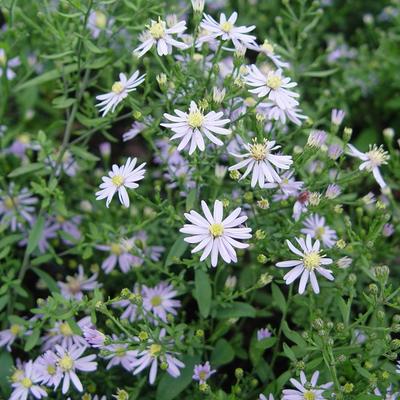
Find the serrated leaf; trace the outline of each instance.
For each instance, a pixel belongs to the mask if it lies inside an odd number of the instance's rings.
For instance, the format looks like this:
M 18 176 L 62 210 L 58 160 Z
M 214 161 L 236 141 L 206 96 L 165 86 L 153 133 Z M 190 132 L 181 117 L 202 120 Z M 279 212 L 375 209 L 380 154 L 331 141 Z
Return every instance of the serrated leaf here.
M 212 296 L 212 291 L 208 274 L 201 270 L 195 270 L 195 291 L 194 293 L 199 307 L 200 313 L 204 318 L 207 318 L 210 312 Z
M 31 173 L 36 172 L 44 168 L 44 164 L 42 163 L 31 163 L 17 168 L 10 173 L 9 172 L 8 177 L 12 178 Z
M 217 367 L 228 363 L 232 361 L 234 357 L 234 351 L 232 347 L 229 342 L 224 339 L 219 339 L 221 340 L 218 340 L 214 348 L 211 356 L 211 360 L 210 362 L 212 366 Z
M 27 250 L 28 254 L 31 254 L 36 248 L 39 242 L 43 232 L 45 221 L 44 217 L 43 216 L 39 216 L 36 221 L 34 225 L 32 230 L 30 232 L 28 239 L 28 243 Z
M 185 252 L 188 246 L 188 244 L 184 241 L 182 237 L 179 237 L 172 246 L 168 254 L 165 262 L 165 266 L 167 267 L 173 264 L 174 264 L 174 259 L 177 258 L 179 259 Z
M 200 362 L 200 358 L 198 355 L 190 356 L 189 355 L 182 358 L 183 363 L 185 364 L 185 368 L 181 370 L 180 377 L 174 378 L 166 373 L 161 379 L 158 385 L 156 395 L 156 400 L 172 400 L 178 397 L 184 389 L 191 384 L 194 366 Z

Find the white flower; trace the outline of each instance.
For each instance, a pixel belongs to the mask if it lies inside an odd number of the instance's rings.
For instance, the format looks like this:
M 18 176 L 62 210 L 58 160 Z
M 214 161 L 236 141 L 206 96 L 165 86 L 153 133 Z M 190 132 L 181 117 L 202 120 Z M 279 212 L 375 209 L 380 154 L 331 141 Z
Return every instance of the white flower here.
M 144 81 L 145 75 L 139 76 L 139 71 L 135 71 L 129 79 L 127 79 L 126 75 L 122 73 L 119 74 L 119 79 L 121 80 L 115 82 L 112 86 L 111 92 L 101 95 L 96 96 L 96 99 L 100 101 L 95 107 L 100 107 L 100 112 L 102 112 L 102 116 L 105 116 L 109 111 L 114 112 L 118 104 L 122 101 L 127 97 L 129 92 L 135 91 L 137 86 L 138 86 Z
M 312 214 L 303 222 L 304 227 L 300 232 L 306 235 L 310 235 L 313 238 L 320 240 L 326 247 L 330 248 L 336 243 L 337 237 L 336 232 L 327 225 L 326 226 L 325 218 L 320 216 L 317 214 Z
M 331 120 L 332 124 L 339 126 L 342 123 L 344 118 L 346 114 L 345 111 L 344 111 L 340 109 L 332 109 L 331 114 Z
M 198 43 L 208 42 L 218 38 L 222 39 L 224 41 L 231 40 L 236 49 L 240 49 L 244 46 L 247 47 L 250 45 L 256 45 L 255 41 L 256 37 L 247 33 L 255 29 L 254 25 L 248 27 L 244 26 L 237 27 L 234 25 L 238 16 L 237 12 L 235 12 L 227 19 L 224 13 L 220 13 L 220 21 L 218 22 L 212 17 L 210 15 L 204 14 L 204 18 L 199 26 L 209 33 L 204 35 L 199 39 Z
M 176 47 L 182 49 L 187 49 L 188 45 L 173 39 L 172 34 L 182 34 L 186 29 L 186 22 L 182 21 L 168 28 L 166 22 L 159 18 L 158 21 L 151 20 L 151 24 L 147 26 L 147 30 L 142 33 L 141 38 L 142 44 L 137 47 L 134 51 L 135 55 L 140 58 L 154 46 L 157 46 L 157 52 L 159 56 L 172 54 L 172 47 Z
M 260 103 L 258 107 L 263 114 L 265 115 L 268 120 L 272 120 L 279 121 L 283 124 L 286 124 L 287 118 L 296 125 L 300 126 L 303 120 L 307 119 L 306 115 L 302 114 L 302 110 L 296 107 L 283 109 L 279 107 L 275 101 L 270 101 L 261 103 Z
M 40 379 L 38 378 L 36 368 L 31 360 L 24 365 L 21 376 L 17 381 L 12 383 L 13 392 L 12 393 L 8 400 L 25 400 L 32 395 L 35 399 L 40 399 L 43 397 L 47 397 L 47 393 L 41 386 L 37 385 Z
M 108 177 L 106 176 L 102 177 L 103 183 L 99 186 L 101 190 L 96 193 L 96 200 L 101 200 L 107 197 L 106 206 L 108 207 L 115 193 L 118 192 L 120 202 L 126 207 L 129 207 L 130 202 L 126 188 L 133 189 L 137 188 L 139 186 L 136 182 L 143 179 L 145 171 L 144 167 L 146 163 L 142 163 L 139 167 L 135 168 L 137 158 L 129 158 L 123 166 L 113 165 Z
M 317 387 L 317 383 L 319 376 L 319 371 L 315 371 L 312 376 L 309 384 L 303 371 L 300 371 L 300 382 L 295 379 L 290 379 L 290 381 L 297 390 L 291 389 L 287 389 L 283 390 L 283 395 L 282 400 L 323 400 L 326 398 L 323 395 L 324 390 L 329 388 L 334 384 L 331 382 L 318 386 Z
M 289 68 L 290 64 L 281 60 L 281 57 L 274 52 L 274 46 L 269 40 L 265 39 L 262 45 L 257 45 L 259 44 L 249 46 L 250 49 L 257 51 L 265 55 L 275 64 L 277 68 Z
M 275 102 L 277 106 L 284 110 L 288 109 L 292 109 L 300 103 L 294 99 L 300 95 L 288 89 L 295 87 L 298 83 L 292 82 L 290 78 L 282 76 L 282 71 L 279 69 L 275 71 L 272 70 L 268 71 L 266 75 L 259 70 L 256 65 L 250 65 L 248 74 L 244 78 L 246 84 L 255 88 L 248 91 L 255 94 L 259 97 L 263 97 L 267 96 L 271 101 Z
M 246 167 L 246 170 L 240 179 L 241 180 L 248 176 L 252 172 L 251 186 L 254 187 L 257 183 L 262 189 L 266 181 L 271 183 L 275 182 L 280 183 L 282 179 L 275 170 L 274 166 L 281 169 L 288 170 L 293 161 L 291 156 L 272 154 L 272 151 L 279 149 L 281 146 L 275 146 L 276 141 L 269 141 L 265 139 L 263 143 L 259 143 L 254 139 L 252 144 L 243 144 L 247 152 L 243 154 L 239 154 L 231 153 L 234 157 L 246 158 L 228 169 L 231 171 L 240 169 Z
M 370 145 L 369 148 L 369 152 L 363 153 L 358 150 L 352 145 L 348 144 L 350 150 L 349 155 L 358 158 L 363 161 L 359 166 L 359 170 L 363 170 L 365 169 L 372 172 L 375 179 L 382 189 L 387 186 L 381 175 L 379 168 L 382 165 L 386 164 L 389 157 L 388 153 L 384 150 L 382 146 Z
M 217 112 L 212 111 L 204 115 L 203 110 L 197 106 L 195 102 L 191 101 L 189 110 L 189 114 L 176 109 L 175 112 L 176 116 L 165 113 L 164 116 L 167 120 L 172 121 L 171 123 L 162 123 L 161 125 L 172 130 L 175 134 L 169 140 L 182 139 L 177 149 L 179 152 L 183 149 L 190 143 L 189 154 L 192 154 L 197 147 L 202 151 L 206 150 L 203 135 L 204 135 L 211 141 L 218 146 L 222 146 L 223 142 L 213 134 L 224 135 L 229 135 L 231 130 L 222 127 L 231 121 L 228 119 L 221 119 L 223 112 Z
M 204 9 L 205 1 L 206 0 L 191 0 L 192 8 L 193 6 L 193 11 L 200 13 L 202 13 Z
M 313 290 L 317 295 L 319 292 L 319 287 L 315 272 L 317 272 L 329 280 L 334 280 L 334 278 L 331 271 L 321 266 L 331 264 L 334 260 L 324 257 L 321 253 L 319 240 L 316 240 L 314 244 L 312 244 L 311 236 L 307 235 L 305 240 L 302 238 L 296 238 L 297 243 L 300 245 L 302 251 L 298 250 L 288 239 L 286 242 L 290 250 L 301 259 L 279 262 L 275 265 L 278 267 L 287 268 L 295 267 L 292 270 L 284 275 L 285 283 L 288 285 L 295 281 L 301 275 L 299 287 L 299 294 L 303 294 L 309 280 L 310 280 Z
M 237 227 L 247 220 L 247 216 L 239 216 L 241 212 L 241 208 L 236 208 L 228 217 L 223 220 L 223 206 L 221 201 L 216 200 L 214 204 L 213 216 L 206 203 L 202 200 L 201 205 L 205 218 L 193 210 L 189 213 L 185 213 L 185 216 L 192 224 L 186 224 L 180 230 L 180 232 L 191 235 L 183 239 L 189 243 L 199 243 L 191 252 L 194 253 L 203 250 L 200 261 L 204 260 L 211 254 L 211 265 L 216 268 L 219 254 L 226 263 L 237 262 L 237 257 L 234 248 L 244 249 L 250 246 L 235 239 L 251 239 L 251 228 Z

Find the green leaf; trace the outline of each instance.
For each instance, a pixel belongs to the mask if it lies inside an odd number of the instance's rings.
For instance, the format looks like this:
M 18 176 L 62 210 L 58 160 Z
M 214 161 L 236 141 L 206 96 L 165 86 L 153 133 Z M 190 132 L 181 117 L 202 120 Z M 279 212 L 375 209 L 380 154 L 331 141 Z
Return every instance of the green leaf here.
M 19 241 L 20 240 L 24 237 L 23 236 L 22 234 L 12 234 L 14 235 L 9 235 L 4 238 L 0 240 L 0 249 L 2 249 L 7 246 Z
M 39 278 L 43 280 L 50 292 L 60 292 L 60 290 L 55 280 L 46 272 L 38 268 L 34 267 L 32 267 L 32 269 Z
M 36 172 L 44 168 L 44 164 L 42 163 L 31 163 L 17 168 L 10 173 L 9 172 L 8 177 L 12 178 L 26 174 Z
M 7 304 L 9 299 L 9 295 L 7 294 L 1 297 L 0 298 L 0 312 Z
M 302 336 L 296 332 L 291 330 L 290 329 L 286 321 L 284 321 L 282 325 L 282 330 L 286 337 L 296 344 L 301 347 L 306 347 L 306 343 Z
M 186 199 L 186 210 L 187 212 L 193 209 L 194 206 L 197 198 L 197 189 L 195 188 L 190 191 Z
M 0 385 L 2 392 L 3 393 L 5 397 L 3 398 L 7 398 L 9 397 L 11 385 L 10 384 L 9 378 L 12 372 L 13 363 L 13 359 L 10 353 L 6 351 L 4 351 L 0 353 Z
M 210 283 L 208 274 L 201 270 L 195 270 L 195 290 L 194 295 L 197 301 L 199 307 L 200 313 L 204 318 L 207 318 L 210 312 L 211 303 L 212 297 L 212 291 Z
M 286 299 L 285 298 L 282 292 L 278 286 L 275 284 L 273 282 L 271 286 L 272 290 L 272 296 L 277 306 L 281 311 L 283 313 L 285 313 L 287 309 Z
M 55 109 L 56 108 L 63 109 L 69 107 L 76 102 L 76 99 L 72 98 L 67 98 L 63 96 L 61 96 L 54 99 L 53 99 L 52 103 Z
M 99 157 L 96 156 L 84 149 L 80 147 L 76 146 L 71 146 L 71 149 L 72 153 L 82 159 L 95 162 L 99 160 Z
M 14 92 L 17 92 L 21 90 L 40 85 L 51 81 L 57 79 L 61 77 L 61 75 L 65 75 L 76 71 L 78 68 L 77 64 L 72 64 L 65 66 L 61 69 L 55 69 L 47 72 L 26 82 L 16 86 L 14 89 Z
M 107 52 L 107 50 L 105 49 L 101 49 L 98 47 L 92 42 L 88 40 L 85 40 L 84 43 L 85 47 L 91 52 L 95 54 L 101 54 Z
M 156 400 L 171 400 L 177 398 L 184 389 L 191 384 L 194 366 L 200 362 L 200 357 L 197 355 L 192 356 L 186 355 L 182 360 L 186 367 L 181 371 L 180 377 L 174 378 L 165 372 L 164 376 L 161 379 L 158 385 L 156 395 Z
M 217 367 L 228 363 L 232 361 L 234 357 L 234 351 L 232 347 L 229 343 L 229 342 L 224 339 L 219 339 L 214 348 L 211 356 L 211 360 L 210 362 L 212 366 Z
M 235 302 L 223 308 L 221 307 L 217 310 L 216 317 L 220 319 L 239 318 L 243 317 L 254 318 L 256 315 L 256 311 L 254 307 L 247 303 L 241 302 Z
M 175 259 L 179 259 L 184 253 L 186 250 L 188 246 L 188 244 L 184 241 L 182 237 L 179 237 L 172 246 L 168 254 L 165 262 L 165 266 L 167 267 L 173 264 Z
M 44 227 L 45 220 L 43 216 L 39 216 L 35 223 L 33 228 L 30 232 L 28 240 L 28 246 L 27 250 L 28 254 L 31 254 L 36 248 L 42 235 L 42 234 Z
M 32 333 L 28 338 L 26 342 L 24 347 L 24 351 L 27 352 L 31 350 L 38 342 L 40 337 L 40 333 L 41 331 L 39 327 L 37 328 L 35 328 Z
M 311 71 L 305 72 L 302 74 L 303 76 L 314 77 L 320 78 L 329 76 L 335 73 L 340 69 L 336 68 L 333 68 L 323 71 Z
M 297 360 L 296 356 L 295 355 L 291 348 L 285 343 L 283 343 L 283 349 L 284 353 L 291 361 L 296 362 Z
M 253 338 L 250 344 L 249 354 L 250 358 L 250 359 L 255 367 L 256 367 L 262 358 L 262 356 L 265 350 L 272 347 L 276 342 L 276 338 L 274 337 L 269 337 L 271 338 L 266 338 L 260 341 L 257 340 L 257 338 Z

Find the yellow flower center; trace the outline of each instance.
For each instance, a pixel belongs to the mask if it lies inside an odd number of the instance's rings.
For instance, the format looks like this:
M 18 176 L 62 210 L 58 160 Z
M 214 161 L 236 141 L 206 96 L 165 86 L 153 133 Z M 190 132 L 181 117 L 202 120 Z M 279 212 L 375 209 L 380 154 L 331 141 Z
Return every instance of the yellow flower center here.
M 214 223 L 209 226 L 209 231 L 212 235 L 214 237 L 218 237 L 222 236 L 224 232 L 224 228 L 222 224 L 218 223 Z
M 221 29 L 225 32 L 228 33 L 232 30 L 233 26 L 233 24 L 228 21 L 225 22 L 221 24 L 220 25 Z
M 66 279 L 68 286 L 69 289 L 71 293 L 75 294 L 81 291 L 81 285 L 79 279 L 76 278 L 71 276 L 68 276 Z
M 204 371 L 200 371 L 198 375 L 199 375 L 200 380 L 205 381 L 207 378 L 207 373 Z
M 253 144 L 248 147 L 250 147 L 250 151 L 252 158 L 256 160 L 256 161 L 260 161 L 265 159 L 267 155 L 266 143 L 261 144 L 261 143 L 254 142 Z
M 149 351 L 151 356 L 154 357 L 155 357 L 160 353 L 161 349 L 162 348 L 160 344 L 152 344 L 150 347 Z
M 15 336 L 17 336 L 20 332 L 21 334 L 22 328 L 20 325 L 14 324 L 12 326 L 11 324 L 10 330 L 11 334 Z
M 74 361 L 70 356 L 66 354 L 66 355 L 59 359 L 58 363 L 60 367 L 63 371 L 68 371 L 72 369 L 74 365 Z
M 247 97 L 246 99 L 245 97 L 244 104 L 249 107 L 253 107 L 256 103 L 256 100 L 255 99 L 251 97 Z
M 304 255 L 303 260 L 304 267 L 309 271 L 311 271 L 316 268 L 319 267 L 321 259 L 321 257 L 319 254 L 319 252 L 315 252 L 315 251 Z
M 5 53 L 6 52 L 1 52 L 0 50 L 0 65 L 5 66 L 7 61 L 7 57 Z
M 110 247 L 112 248 L 110 249 L 112 253 L 116 255 L 120 255 L 122 252 L 122 250 L 121 246 L 117 243 L 112 243 Z
M 387 164 L 387 159 L 388 161 L 389 157 L 388 153 L 384 150 L 382 146 L 378 147 L 376 145 L 372 146 L 370 146 L 370 150 L 366 153 L 368 157 L 371 162 L 373 168 L 374 167 L 379 166 L 383 164 Z
M 4 200 L 4 204 L 7 209 L 9 209 L 9 210 L 14 208 L 14 205 L 15 199 L 11 198 L 13 197 L 7 196 L 6 196 Z
M 189 126 L 193 128 L 197 128 L 201 127 L 204 119 L 204 115 L 198 110 L 197 110 L 189 113 L 188 118 L 188 122 Z
M 23 371 L 19 369 L 16 369 L 13 374 L 12 374 L 10 378 L 13 383 L 19 382 L 23 376 Z
M 50 375 L 54 375 L 56 372 L 56 368 L 55 366 L 50 364 L 50 365 L 47 366 L 47 371 Z
M 307 391 L 303 393 L 304 400 L 315 400 L 316 396 L 315 395 L 312 391 Z
M 66 222 L 65 221 L 65 218 L 61 215 L 57 215 L 56 218 L 57 222 L 62 223 Z
M 115 94 L 120 94 L 124 89 L 124 85 L 119 81 L 116 81 L 112 86 L 112 92 L 117 93 Z
M 162 301 L 161 296 L 157 295 L 152 297 L 150 302 L 153 307 L 157 307 L 157 306 L 161 305 Z
M 25 144 L 29 144 L 30 142 L 30 136 L 27 134 L 22 134 L 17 137 L 17 138 L 20 143 Z
M 65 322 L 60 324 L 59 329 L 60 333 L 64 336 L 72 336 L 73 334 L 73 332 L 71 328 L 67 322 Z
M 321 240 L 325 232 L 325 228 L 323 227 L 319 227 L 315 230 L 316 238 L 319 240 Z
M 268 53 L 274 53 L 274 48 L 272 44 L 267 40 L 265 40 L 262 46 L 261 46 L 263 50 L 264 50 Z
M 122 347 L 118 347 L 115 351 L 115 354 L 119 357 L 123 357 L 126 353 L 126 348 Z
M 118 187 L 122 186 L 124 182 L 124 177 L 120 175 L 116 175 L 112 177 L 112 180 L 111 178 L 113 184 Z
M 106 26 L 107 22 L 107 18 L 105 14 L 99 11 L 96 11 L 95 14 L 95 24 L 97 28 L 104 29 Z
M 31 380 L 31 379 L 27 378 L 29 377 L 24 377 L 20 382 L 23 387 L 29 389 L 32 385 L 33 384 Z
M 192 58 L 193 58 L 193 60 L 197 62 L 201 62 L 204 58 L 204 56 L 203 55 L 199 53 L 195 53 Z
M 278 89 L 281 85 L 282 83 L 282 79 L 278 75 L 270 74 L 267 78 L 267 83 L 266 81 L 267 86 L 274 90 Z
M 164 28 L 165 24 L 163 21 L 159 20 L 159 22 L 153 22 L 150 28 L 149 27 L 149 31 L 151 35 L 154 39 L 159 39 L 163 37 L 165 33 L 165 29 Z

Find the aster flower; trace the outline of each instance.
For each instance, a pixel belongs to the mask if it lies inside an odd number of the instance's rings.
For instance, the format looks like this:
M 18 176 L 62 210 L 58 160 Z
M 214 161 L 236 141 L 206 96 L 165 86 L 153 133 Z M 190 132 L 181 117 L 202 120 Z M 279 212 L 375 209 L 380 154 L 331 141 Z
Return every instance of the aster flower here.
M 9 148 L 8 148 L 3 151 L 7 154 L 11 154 L 23 160 L 27 159 L 26 155 L 26 151 L 30 149 L 33 150 L 40 150 L 40 145 L 32 141 L 30 135 L 26 133 L 18 135 Z M 0 129 L 1 132 L 1 126 Z
M 394 225 L 390 223 L 387 223 L 383 226 L 382 233 L 384 237 L 388 237 L 392 236 L 395 231 Z
M 365 169 L 373 174 L 374 178 L 381 188 L 385 188 L 387 186 L 382 177 L 379 168 L 382 165 L 386 164 L 389 157 L 388 153 L 383 149 L 383 146 L 378 147 L 375 145 L 369 145 L 369 152 L 363 153 L 358 150 L 352 145 L 348 143 L 348 146 L 350 149 L 349 155 L 358 158 L 363 161 L 359 167 L 359 170 L 363 170 Z
M 11 352 L 11 347 L 12 345 L 16 339 L 24 334 L 25 330 L 24 326 L 17 324 L 12 324 L 9 328 L 4 330 L 0 331 L 0 347 L 6 347 L 7 351 Z
M 302 191 L 297 197 L 297 199 L 293 207 L 293 214 L 292 216 L 295 221 L 299 220 L 302 213 L 307 211 L 309 203 L 310 203 L 310 192 L 306 191 Z
M 296 181 L 294 175 L 294 170 L 288 170 L 281 175 L 281 181 L 278 183 L 265 183 L 263 188 L 272 189 L 278 189 L 276 193 L 274 194 L 272 198 L 275 202 L 279 201 L 286 200 L 290 197 L 296 197 L 299 193 L 302 188 L 304 183 L 301 181 Z
M 175 134 L 169 140 L 182 139 L 177 149 L 179 151 L 183 150 L 190 143 L 189 153 L 190 155 L 198 148 L 202 151 L 206 150 L 203 136 L 204 134 L 210 141 L 219 146 L 223 146 L 223 142 L 214 135 L 229 135 L 231 130 L 222 127 L 231 121 L 228 119 L 221 119 L 223 112 L 218 112 L 212 111 L 206 114 L 204 114 L 202 109 L 198 107 L 194 101 L 191 101 L 188 114 L 177 109 L 175 111 L 176 116 L 165 113 L 163 117 L 172 122 L 170 123 L 162 123 L 161 126 L 171 129 Z
M 81 235 L 79 228 L 80 223 L 82 218 L 77 215 L 72 217 L 68 219 L 62 215 L 58 215 L 54 218 L 55 222 L 56 228 L 60 233 L 60 231 L 67 235 L 61 235 L 63 241 L 67 244 L 74 244 L 70 239 L 77 241 L 80 239 Z
M 63 154 L 60 163 L 58 163 L 59 155 L 59 151 L 55 151 L 48 156 L 43 162 L 51 169 L 55 171 L 55 175 L 58 176 L 63 172 L 67 175 L 71 177 L 75 176 L 79 168 L 78 164 L 73 156 L 70 151 L 66 150 Z
M 269 101 L 265 102 L 259 104 L 258 108 L 263 115 L 269 120 L 279 121 L 283 124 L 286 124 L 287 119 L 300 127 L 302 120 L 308 119 L 302 112 L 302 110 L 295 106 L 283 109 L 278 105 L 276 101 Z
M 308 147 L 321 148 L 325 143 L 327 138 L 327 134 L 325 131 L 321 130 L 312 130 L 309 135 L 307 142 Z
M 112 167 L 112 171 L 108 173 L 109 176 L 102 177 L 103 183 L 99 186 L 101 190 L 96 193 L 96 200 L 101 200 L 107 197 L 106 206 L 108 207 L 115 193 L 118 192 L 120 202 L 128 209 L 130 203 L 128 194 L 126 188 L 130 189 L 134 189 L 139 186 L 136 182 L 143 179 L 145 171 L 144 167 L 146 163 L 143 163 L 139 166 L 135 168 L 137 158 L 129 158 L 123 166 L 117 166 L 115 163 Z
M 317 382 L 319 377 L 319 371 L 315 371 L 312 376 L 310 382 L 307 382 L 307 378 L 302 370 L 300 373 L 300 382 L 295 379 L 290 379 L 290 381 L 296 389 L 287 389 L 283 390 L 283 395 L 282 400 L 302 400 L 306 399 L 319 400 L 324 400 L 325 398 L 323 395 L 324 391 L 332 386 L 332 382 L 327 383 L 323 385 L 317 386 Z
M 133 362 L 137 360 L 138 350 L 128 350 L 128 343 L 113 343 L 102 348 L 106 351 L 110 353 L 103 356 L 103 359 L 110 360 L 107 365 L 106 369 L 108 370 L 114 366 L 121 365 L 124 369 L 128 371 L 132 371 L 133 367 Z M 113 335 L 112 339 L 115 341 L 118 341 L 118 336 Z
M 11 80 L 15 78 L 16 74 L 14 71 L 14 68 L 18 67 L 21 63 L 18 56 L 11 59 L 7 60 L 7 56 L 5 50 L 2 48 L 0 48 L 0 79 L 4 73 L 7 79 L 7 80 Z
M 136 56 L 140 58 L 154 46 L 156 46 L 158 55 L 160 56 L 172 54 L 173 46 L 183 50 L 188 49 L 188 45 L 182 42 L 175 40 L 172 35 L 178 35 L 183 33 L 186 29 L 186 21 L 179 22 L 172 26 L 168 27 L 167 26 L 166 22 L 158 18 L 158 21 L 151 20 L 150 25 L 146 26 L 147 30 L 143 32 L 140 38 L 142 42 L 133 52 Z
M 343 152 L 343 148 L 341 145 L 337 144 L 333 144 L 328 147 L 328 154 L 329 158 L 333 160 L 337 160 L 342 154 Z
M 230 171 L 240 169 L 246 167 L 246 170 L 240 179 L 241 180 L 247 177 L 252 171 L 251 187 L 255 187 L 258 182 L 259 187 L 263 188 L 266 182 L 281 182 L 281 178 L 275 169 L 276 168 L 287 170 L 293 162 L 291 156 L 272 154 L 272 152 L 280 148 L 281 146 L 275 146 L 276 141 L 269 141 L 264 139 L 263 143 L 258 143 L 256 139 L 254 139 L 252 144 L 243 144 L 247 152 L 243 154 L 239 154 L 231 153 L 233 156 L 246 159 L 228 168 Z
M 34 221 L 34 215 L 35 209 L 34 205 L 37 203 L 38 199 L 31 194 L 27 188 L 23 188 L 18 194 L 13 183 L 11 183 L 7 192 L 0 189 L 0 224 L 7 227 L 10 227 L 11 231 L 16 231 L 20 226 L 20 221 L 25 221 L 32 225 Z
M 136 255 L 130 254 L 134 246 L 134 238 L 129 239 L 124 239 L 118 242 L 115 242 L 108 245 L 97 245 L 96 248 L 102 251 L 110 252 L 111 253 L 103 262 L 101 266 L 105 273 L 109 273 L 118 265 L 122 272 L 127 273 L 132 268 L 140 266 L 143 262 L 143 258 Z
M 174 315 L 178 314 L 177 313 L 176 309 L 181 306 L 181 301 L 172 299 L 177 295 L 177 292 L 172 285 L 162 282 L 152 288 L 143 285 L 142 291 L 143 301 L 143 308 L 148 312 L 150 312 L 167 324 L 167 313 Z
M 84 326 L 82 330 L 83 331 L 83 335 L 88 344 L 92 347 L 97 348 L 102 348 L 104 345 L 105 338 L 106 336 L 101 332 L 89 326 Z
M 338 267 L 342 269 L 346 269 L 350 267 L 352 263 L 352 259 L 349 257 L 345 256 L 341 258 L 337 261 L 337 263 Z
M 324 246 L 330 248 L 336 243 L 337 237 L 336 232 L 326 225 L 325 218 L 316 214 L 312 214 L 304 220 L 303 224 L 304 228 L 301 229 L 301 233 L 312 236 L 310 237 L 316 239 L 322 242 Z
M 374 393 L 376 396 L 380 396 L 381 399 L 386 400 L 397 400 L 400 396 L 400 392 L 393 392 L 393 387 L 391 383 L 388 388 L 387 386 L 386 393 L 384 394 L 383 395 L 379 389 L 380 388 L 375 388 Z
M 204 364 L 199 364 L 194 366 L 194 373 L 192 377 L 193 380 L 199 381 L 199 384 L 204 384 L 210 377 L 210 376 L 216 372 L 216 369 L 212 370 L 209 361 L 208 361 Z
M 254 88 L 248 91 L 255 94 L 259 97 L 263 97 L 267 96 L 271 101 L 275 102 L 278 107 L 282 109 L 292 109 L 298 105 L 298 101 L 293 98 L 297 98 L 300 95 L 290 90 L 288 90 L 298 85 L 294 82 L 291 82 L 290 78 L 282 76 L 282 71 L 279 69 L 275 71 L 272 70 L 268 71 L 266 75 L 258 69 L 254 64 L 249 67 L 249 72 L 244 78 L 246 84 Z
M 100 101 L 100 103 L 96 104 L 96 107 L 100 107 L 100 112 L 102 112 L 103 118 L 109 111 L 114 112 L 119 103 L 123 101 L 127 97 L 129 92 L 135 91 L 137 86 L 138 86 L 144 81 L 145 75 L 139 76 L 139 71 L 137 71 L 132 74 L 129 80 L 124 73 L 119 73 L 119 81 L 117 81 L 112 85 L 111 92 L 104 94 L 96 96 L 96 99 Z
M 262 45 L 257 45 L 259 44 L 247 46 L 251 49 L 259 52 L 263 54 L 267 57 L 275 64 L 277 68 L 281 68 L 281 69 L 290 67 L 290 64 L 281 60 L 281 56 L 276 54 L 275 53 L 274 45 L 267 39 L 265 39 Z
M 327 188 L 325 193 L 325 197 L 329 199 L 333 199 L 337 197 L 341 194 L 341 187 L 335 184 L 329 184 Z
M 298 250 L 288 239 L 286 242 L 290 250 L 301 259 L 278 262 L 275 266 L 282 268 L 292 268 L 292 270 L 284 275 L 283 279 L 288 286 L 301 276 L 299 287 L 299 294 L 303 294 L 309 280 L 313 289 L 314 293 L 319 294 L 319 287 L 315 272 L 317 272 L 329 280 L 334 280 L 332 273 L 332 271 L 325 268 L 323 266 L 331 264 L 334 260 L 327 258 L 321 253 L 319 240 L 316 240 L 314 244 L 312 244 L 311 236 L 307 235 L 305 240 L 302 238 L 296 238 L 297 243 L 301 246 L 301 250 Z
M 183 240 L 189 243 L 197 243 L 197 246 L 191 251 L 194 253 L 204 250 L 199 261 L 204 261 L 211 253 L 211 265 L 216 268 L 219 254 L 226 263 L 237 262 L 237 257 L 234 248 L 244 249 L 250 245 L 238 241 L 237 239 L 251 239 L 251 228 L 241 227 L 237 227 L 247 221 L 247 216 L 239 216 L 241 212 L 241 208 L 237 208 L 223 220 L 223 206 L 221 201 L 216 200 L 214 204 L 214 210 L 212 215 L 206 203 L 202 200 L 201 205 L 205 218 L 193 210 L 189 213 L 185 213 L 185 217 L 192 224 L 186 224 L 180 230 L 180 232 L 190 235 Z
M 262 328 L 257 331 L 257 340 L 259 341 L 263 340 L 272 336 L 272 334 L 268 328 Z
M 332 124 L 337 125 L 337 126 L 341 125 L 346 114 L 345 111 L 344 111 L 340 109 L 332 109 L 331 116 L 331 120 Z
M 153 117 L 149 116 L 148 116 L 144 118 L 143 122 L 139 121 L 134 121 L 131 126 L 131 129 L 130 129 L 122 135 L 124 143 L 125 142 L 131 140 L 150 126 L 153 121 Z
M 148 345 L 145 350 L 138 352 L 136 360 L 132 362 L 133 374 L 136 375 L 148 367 L 150 367 L 149 378 L 149 383 L 154 384 L 157 375 L 158 365 L 159 362 L 166 362 L 168 366 L 166 372 L 174 378 L 180 376 L 180 369 L 185 367 L 184 363 L 175 357 L 173 353 L 166 348 L 172 343 L 165 343 L 164 339 L 165 335 L 165 329 L 161 329 L 158 341 L 149 340 Z
M 43 338 L 43 350 L 54 349 L 54 346 L 58 344 L 65 348 L 73 346 L 87 348 L 88 344 L 84 338 L 80 335 L 74 333 L 67 321 L 56 321 L 53 328 L 49 329 L 47 333 Z M 90 317 L 84 317 L 76 323 L 82 331 L 86 326 L 92 326 L 91 322 Z
M 67 393 L 70 387 L 70 381 L 79 392 L 83 391 L 82 383 L 76 373 L 77 371 L 91 372 L 97 370 L 97 362 L 94 362 L 96 355 L 92 355 L 81 357 L 85 349 L 84 347 L 72 346 L 67 348 L 57 345 L 55 347 L 55 351 L 57 358 L 57 364 L 60 369 L 62 376 L 61 380 L 63 381 L 62 388 L 62 392 L 63 394 Z M 55 388 L 57 388 L 57 384 Z
M 8 400 L 26 400 L 30 395 L 37 399 L 41 399 L 43 397 L 47 397 L 47 393 L 42 387 L 37 384 L 39 381 L 32 359 L 24 365 L 22 373 L 18 381 L 12 383 L 13 390 Z
M 41 254 L 46 252 L 50 247 L 50 240 L 57 237 L 58 227 L 53 221 L 52 218 L 46 218 L 44 225 L 38 244 L 38 248 Z M 28 233 L 29 232 L 25 231 L 25 238 L 19 242 L 19 246 L 26 246 L 28 243 Z
M 127 319 L 131 322 L 132 322 L 138 319 L 141 319 L 141 315 L 138 312 L 138 308 L 136 304 L 134 304 L 129 300 L 123 300 L 116 302 L 112 305 L 115 307 L 120 307 L 125 308 L 125 309 L 120 318 L 123 319 Z M 142 293 L 139 284 L 135 283 L 132 293 L 136 294 L 141 296 Z
M 218 38 L 223 41 L 231 40 L 234 46 L 238 51 L 242 46 L 247 47 L 250 45 L 256 45 L 255 38 L 257 37 L 247 34 L 255 29 L 254 25 L 248 27 L 244 26 L 235 26 L 238 16 L 237 12 L 235 12 L 227 19 L 224 13 L 220 14 L 219 22 L 209 15 L 205 14 L 200 26 L 203 29 L 208 33 L 199 37 L 198 43 L 202 43 L 212 41 Z
M 82 265 L 79 265 L 78 269 L 78 273 L 73 276 L 66 276 L 66 282 L 57 282 L 57 283 L 61 290 L 61 294 L 67 299 L 71 299 L 82 300 L 84 293 L 82 292 L 91 291 L 96 288 L 100 288 L 102 285 L 97 282 L 98 273 L 94 273 L 90 278 L 85 277 L 84 271 Z
M 269 394 L 268 399 L 267 398 L 264 394 L 260 394 L 259 397 L 259 399 L 258 400 L 274 400 L 274 396 L 271 394 Z
M 96 39 L 99 37 L 102 32 L 106 30 L 107 26 L 107 15 L 101 11 L 99 10 L 94 10 L 90 12 L 89 17 L 87 22 L 87 26 L 91 33 L 93 38 Z
M 35 372 L 36 370 L 38 381 L 43 384 L 47 386 L 58 386 L 61 381 L 62 377 L 59 365 L 57 363 L 58 359 L 56 355 L 53 351 L 49 350 L 42 355 L 37 358 L 34 364 Z

